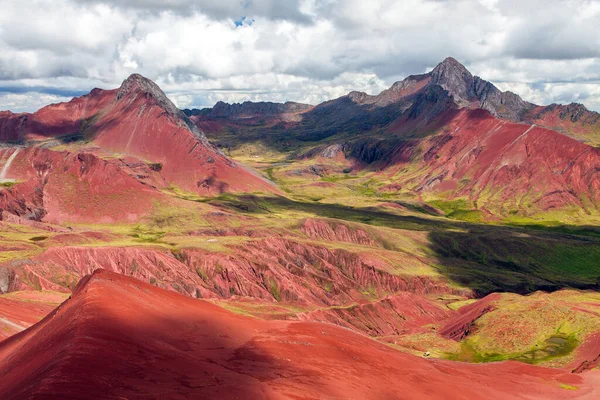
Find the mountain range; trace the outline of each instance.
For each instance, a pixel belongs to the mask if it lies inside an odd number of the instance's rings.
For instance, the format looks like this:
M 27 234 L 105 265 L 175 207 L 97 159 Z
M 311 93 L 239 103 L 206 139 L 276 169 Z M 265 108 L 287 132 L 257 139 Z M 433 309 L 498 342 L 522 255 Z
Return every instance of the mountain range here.
M 153 81 L 134 73 L 115 90 L 93 89 L 89 94 L 30 113 L 0 112 L 0 398 L 324 398 L 598 398 L 600 356 L 600 176 L 600 115 L 579 104 L 538 106 L 473 75 L 455 59 L 447 58 L 428 73 L 410 76 L 377 95 L 356 92 L 316 105 L 264 102 L 218 103 L 212 108 L 179 110 Z

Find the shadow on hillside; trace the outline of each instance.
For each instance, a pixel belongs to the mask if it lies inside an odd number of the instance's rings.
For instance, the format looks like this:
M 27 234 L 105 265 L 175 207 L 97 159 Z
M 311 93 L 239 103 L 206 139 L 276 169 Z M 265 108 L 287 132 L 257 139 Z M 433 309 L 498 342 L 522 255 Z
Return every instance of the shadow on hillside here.
M 479 297 L 494 292 L 508 292 L 527 294 L 538 290 L 551 291 L 568 288 L 600 290 L 600 228 L 592 226 L 562 226 L 546 227 L 533 225 L 520 227 L 503 225 L 480 224 L 432 217 L 426 213 L 422 215 L 400 215 L 376 208 L 355 208 L 341 205 L 299 201 L 283 197 L 272 197 L 249 195 L 238 196 L 226 195 L 209 201 L 214 205 L 227 207 L 238 212 L 253 214 L 284 213 L 288 211 L 301 211 L 323 217 L 399 229 L 428 232 L 429 249 L 437 260 L 436 268 L 452 282 L 472 289 Z
M 290 211 L 305 212 L 316 216 L 391 228 L 421 231 L 427 231 L 433 229 L 458 229 L 464 226 L 462 222 L 445 219 L 436 219 L 411 215 L 398 215 L 375 207 L 363 208 L 358 208 L 336 204 L 325 204 L 316 202 L 302 201 L 279 196 L 275 197 L 271 196 L 241 195 L 237 196 L 228 194 L 219 197 L 205 200 L 216 206 L 223 206 L 237 212 L 252 214 L 284 213 Z M 426 211 L 423 215 L 430 215 Z
M 587 289 L 596 290 L 600 289 L 600 239 L 588 233 L 598 232 L 592 227 L 581 228 L 582 235 L 559 232 L 563 230 L 576 232 L 580 230 L 574 227 L 559 227 L 547 230 L 501 226 L 490 226 L 469 224 L 466 231 L 436 230 L 429 232 L 430 248 L 434 251 L 439 263 L 439 271 L 458 284 L 471 287 L 480 297 L 495 291 L 527 294 L 538 290 L 553 291 L 565 288 Z
M 132 278 L 122 278 L 113 273 L 100 275 L 103 280 L 121 282 L 116 284 L 92 282 L 36 325 L 0 343 L 0 353 L 7 350 L 9 355 L 1 373 L 0 398 L 29 398 L 49 396 L 57 398 L 153 398 L 158 394 L 163 398 L 260 398 L 269 386 L 269 382 L 286 378 L 291 385 L 301 388 L 305 385 L 315 387 L 327 396 L 335 396 L 335 391 L 317 368 L 306 368 L 281 357 L 275 357 L 272 348 L 280 342 L 286 344 L 285 350 L 295 347 L 294 336 L 285 330 L 250 318 L 233 315 L 214 305 L 187 298 L 179 294 L 156 288 Z M 25 338 L 29 340 L 27 350 L 12 344 Z M 271 341 L 253 339 L 261 329 Z M 118 297 L 122 303 L 117 307 L 110 301 Z M 88 289 L 95 300 L 90 306 Z M 84 309 L 87 318 L 78 318 Z M 45 368 L 39 368 L 41 360 L 45 360 Z M 62 373 L 58 379 L 54 373 L 57 369 Z M 65 336 L 70 344 L 65 347 Z M 43 388 L 37 384 L 44 380 Z

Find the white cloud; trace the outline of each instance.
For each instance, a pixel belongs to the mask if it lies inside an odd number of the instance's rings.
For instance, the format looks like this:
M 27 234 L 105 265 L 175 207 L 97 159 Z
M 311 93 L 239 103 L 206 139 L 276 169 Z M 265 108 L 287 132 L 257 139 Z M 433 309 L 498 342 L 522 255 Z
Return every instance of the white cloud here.
M 592 0 L 543 1 L 539 0 L 287 0 L 166 0 L 83 0 L 38 0 L 24 3 L 16 0 L 0 0 L 0 88 L 17 88 L 24 102 L 22 87 L 49 88 L 44 92 L 57 95 L 58 89 L 82 91 L 97 86 L 114 88 L 131 73 L 138 72 L 157 81 L 180 106 L 208 106 L 219 100 L 232 101 L 255 100 L 319 102 L 355 90 L 376 93 L 409 74 L 424 72 L 449 55 L 459 59 L 475 74 L 521 94 L 528 100 L 542 103 L 580 101 L 592 109 L 600 110 L 600 95 L 596 89 L 600 78 L 600 2 Z M 4 95 L 0 97 L 0 109 L 16 107 L 14 102 Z M 33 111 L 40 103 L 32 98 L 30 107 L 18 106 Z
M 4 109 L 9 109 L 15 112 L 22 112 L 36 110 L 50 104 L 68 101 L 72 98 L 71 97 L 43 94 L 32 92 L 27 93 L 0 93 L 0 104 L 2 104 Z

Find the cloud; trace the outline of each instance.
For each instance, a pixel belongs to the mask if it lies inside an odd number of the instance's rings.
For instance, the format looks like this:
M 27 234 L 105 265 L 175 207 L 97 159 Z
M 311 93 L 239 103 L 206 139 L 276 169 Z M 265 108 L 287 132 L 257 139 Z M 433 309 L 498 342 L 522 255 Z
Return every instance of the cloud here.
M 218 100 L 231 101 L 256 100 L 320 102 L 354 90 L 376 93 L 408 75 L 426 71 L 448 56 L 453 56 L 465 64 L 473 73 L 540 103 L 582 101 L 591 108 L 600 110 L 600 95 L 596 88 L 600 80 L 600 2 L 589 0 L 543 1 L 539 0 L 288 0 L 196 0 L 67 0 L 23 2 L 3 0 L 3 11 L 0 15 L 0 86 L 5 94 L 0 99 L 0 109 L 15 107 L 15 99 L 7 97 L 6 92 L 20 95 L 20 102 L 33 93 L 63 97 L 97 87 L 114 88 L 131 73 L 138 72 L 158 82 L 179 106 L 210 106 Z M 32 98 L 29 111 L 39 106 L 39 100 Z
M 217 19 L 229 19 L 238 20 L 243 17 L 251 18 L 260 17 L 271 19 L 282 19 L 300 22 L 308 22 L 309 18 L 301 9 L 301 2 L 297 0 L 222 0 L 216 1 L 210 0 L 89 0 L 80 0 L 80 2 L 91 4 L 100 4 L 122 9 L 148 12 L 154 14 L 158 14 L 162 12 L 171 12 L 185 16 L 190 14 L 199 13 Z
M 41 108 L 49 104 L 69 101 L 72 97 L 67 97 L 34 92 L 18 93 L 10 93 L 0 92 L 0 102 L 3 106 L 3 109 L 9 109 L 15 112 L 27 112 Z
M 545 60 L 564 60 L 594 58 L 600 57 L 600 38 L 599 34 L 600 20 L 600 3 L 596 1 L 584 0 L 557 1 L 551 2 L 539 0 L 531 0 L 523 2 L 510 0 L 499 3 L 502 7 L 502 11 L 513 20 L 513 28 L 507 38 L 506 52 L 517 58 Z

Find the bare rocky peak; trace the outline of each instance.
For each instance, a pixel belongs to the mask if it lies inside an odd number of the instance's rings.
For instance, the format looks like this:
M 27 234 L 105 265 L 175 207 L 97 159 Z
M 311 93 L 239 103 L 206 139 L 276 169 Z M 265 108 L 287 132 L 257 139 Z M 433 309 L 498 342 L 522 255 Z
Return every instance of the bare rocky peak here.
M 165 110 L 168 116 L 172 118 L 175 123 L 187 129 L 204 142 L 208 143 L 206 137 L 187 116 L 180 110 L 173 103 L 160 88 L 157 84 L 139 74 L 135 73 L 125 79 L 117 92 L 116 98 L 118 102 L 128 99 L 133 100 L 140 94 L 154 100 L 158 106 Z
M 582 104 L 573 102 L 567 105 L 558 105 L 554 104 L 550 106 L 555 106 L 560 110 L 559 115 L 561 120 L 569 119 L 573 122 L 577 122 L 582 119 L 587 118 L 593 119 L 593 123 L 597 123 L 600 118 L 600 114 L 593 112 L 589 110 Z
M 516 94 L 508 91 L 504 92 L 500 91 L 495 85 L 477 76 L 473 76 L 462 64 L 452 57 L 448 57 L 434 68 L 428 75 L 431 77 L 430 85 L 439 85 L 449 93 L 454 99 L 457 104 L 462 107 L 471 107 L 474 105 L 488 111 L 493 115 L 498 117 L 515 121 L 519 121 L 526 112 L 536 106 L 534 104 L 524 101 Z
M 554 103 L 542 108 L 536 113 L 530 116 L 535 119 L 537 118 L 542 119 L 549 113 L 556 113 L 561 121 L 569 121 L 573 123 L 578 123 L 586 125 L 593 125 L 600 124 L 600 113 L 588 109 L 582 104 L 574 102 L 566 105 Z
M 434 68 L 430 73 L 432 84 L 436 84 L 441 86 L 454 96 L 456 101 L 469 101 L 475 97 L 474 82 L 474 77 L 464 66 L 452 57 L 448 57 Z
M 413 87 L 423 80 L 428 78 L 430 76 L 427 74 L 420 75 L 412 75 L 408 77 L 401 81 L 396 82 L 390 87 L 389 91 L 398 92 L 408 89 Z
M 354 91 L 353 91 L 348 94 L 348 97 L 352 102 L 357 103 L 362 103 L 369 99 L 371 96 L 364 92 Z

